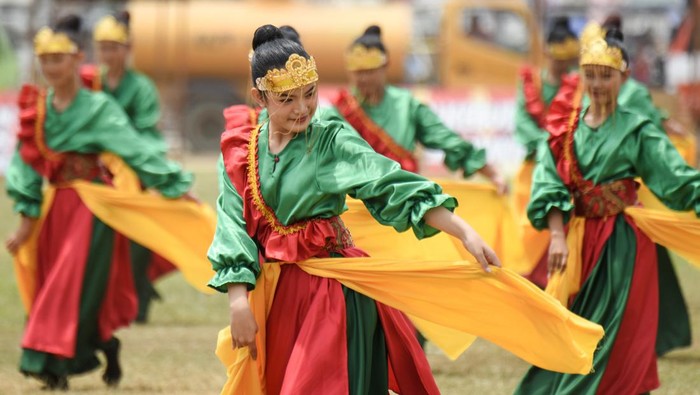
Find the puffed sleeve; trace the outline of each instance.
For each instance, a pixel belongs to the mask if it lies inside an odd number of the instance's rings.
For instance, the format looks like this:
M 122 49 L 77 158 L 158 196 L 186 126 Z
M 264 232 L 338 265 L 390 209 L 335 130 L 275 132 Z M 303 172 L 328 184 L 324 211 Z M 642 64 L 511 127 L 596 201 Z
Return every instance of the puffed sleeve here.
M 419 142 L 428 148 L 441 150 L 445 153 L 444 165 L 452 171 L 461 170 L 465 178 L 486 166 L 486 153 L 484 149 L 478 148 L 444 125 L 437 115 L 429 107 L 414 98 L 412 105 L 415 109 L 416 124 L 416 136 Z
M 548 227 L 547 215 L 552 208 L 557 208 L 563 212 L 565 221 L 569 220 L 570 214 L 574 207 L 570 193 L 563 183 L 556 170 L 555 162 L 550 149 L 546 142 L 542 142 L 538 149 L 538 160 L 533 175 L 532 187 L 531 192 L 530 201 L 527 208 L 527 214 L 530 221 L 535 229 L 544 229 Z
M 40 216 L 43 193 L 42 188 L 43 178 L 31 167 L 24 162 L 21 157 L 18 149 L 14 153 L 6 173 L 6 189 L 8 194 L 14 202 L 14 211 L 28 217 L 37 218 Z
M 317 166 L 316 177 L 319 188 L 322 192 L 347 194 L 354 198 L 361 199 L 373 217 L 381 224 L 391 226 L 401 233 L 411 228 L 418 239 L 435 235 L 439 231 L 426 224 L 423 218 L 428 210 L 441 206 L 453 211 L 457 204 L 456 199 L 443 193 L 440 186 L 416 174 L 402 170 L 397 163 L 377 153 L 356 133 L 340 123 L 330 122 L 323 132 L 319 144 L 320 153 Z
M 640 176 L 652 192 L 669 208 L 682 211 L 689 210 L 695 211 L 696 215 L 700 214 L 700 172 L 687 164 L 669 140 L 668 136 L 651 123 L 647 122 L 640 126 L 639 133 L 635 134 L 637 150 L 635 167 Z
M 252 290 L 255 286 L 257 277 L 260 272 L 259 255 L 257 246 L 247 233 L 245 221 L 243 217 L 243 200 L 233 186 L 224 168 L 218 168 L 224 173 L 219 175 L 222 190 L 217 200 L 217 224 L 214 238 L 208 252 L 208 257 L 216 274 L 207 285 L 221 292 L 227 292 L 227 284 L 238 283 L 244 283 L 248 285 L 248 289 Z
M 164 196 L 171 198 L 180 197 L 189 190 L 193 181 L 193 177 L 191 173 L 183 171 L 180 166 L 166 158 L 161 151 L 143 139 L 131 125 L 127 116 L 117 103 L 102 94 L 97 94 L 101 96 L 97 102 L 97 119 L 92 131 L 97 143 L 101 150 L 113 153 L 123 159 L 126 164 L 134 170 L 143 184 L 147 187 L 156 189 Z

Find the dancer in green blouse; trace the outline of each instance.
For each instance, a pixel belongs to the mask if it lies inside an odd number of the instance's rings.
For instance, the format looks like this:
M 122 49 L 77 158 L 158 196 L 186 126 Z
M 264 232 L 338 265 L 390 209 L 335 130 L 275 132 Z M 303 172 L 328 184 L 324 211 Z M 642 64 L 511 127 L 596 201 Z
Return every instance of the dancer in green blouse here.
M 100 19 L 93 29 L 93 39 L 100 66 L 86 65 L 81 68 L 81 77 L 86 86 L 95 90 L 101 90 L 114 98 L 124 110 L 130 119 L 132 127 L 139 132 L 143 141 L 152 149 L 164 155 L 167 151 L 167 146 L 162 134 L 157 127 L 160 117 L 160 109 L 158 93 L 152 81 L 146 76 L 128 66 L 131 42 L 131 37 L 129 28 L 130 16 L 128 12 L 124 11 L 113 16 L 109 15 Z M 173 265 L 141 245 L 132 241 L 129 246 L 135 282 L 139 303 L 139 310 L 135 321 L 144 324 L 147 320 L 151 300 L 161 298 L 153 285 L 155 279 L 176 269 Z
M 381 29 L 377 26 L 370 26 L 351 46 L 347 55 L 347 66 L 351 82 L 351 90 L 342 90 L 332 101 L 337 114 L 350 124 L 372 147 L 375 151 L 396 161 L 406 170 L 418 172 L 418 162 L 413 153 L 419 143 L 428 148 L 442 150 L 445 155 L 444 163 L 449 170 L 462 172 L 464 178 L 478 172 L 490 179 L 500 193 L 505 193 L 507 189 L 505 181 L 491 165 L 487 164 L 485 150 L 477 148 L 445 126 L 435 113 L 427 106 L 419 101 L 407 90 L 386 84 L 386 69 L 388 61 L 388 55 L 381 39 Z
M 229 294 L 233 347 L 249 347 L 253 359 L 258 355 L 255 337 L 257 326 L 248 304 L 247 291 L 253 288 L 261 271 L 262 260 L 294 262 L 314 257 L 365 256 L 356 246 L 339 217 L 344 210 L 347 195 L 363 200 L 376 220 L 400 231 L 412 229 L 418 238 L 430 236 L 440 229 L 457 237 L 488 271 L 488 264 L 499 264 L 494 253 L 469 226 L 451 212 L 457 203 L 437 185 L 413 173 L 401 170 L 396 163 L 377 153 L 356 133 L 339 122 L 313 119 L 317 104 L 317 73 L 314 61 L 300 45 L 285 39 L 276 27 L 267 24 L 256 31 L 253 43 L 254 53 L 251 64 L 254 87 L 252 94 L 257 103 L 268 110 L 269 119 L 260 126 L 249 125 L 227 131 L 222 137 L 222 151 L 226 172 L 223 176 L 223 189 L 219 197 L 217 231 L 208 254 L 216 273 L 209 286 Z M 427 362 L 414 337 L 408 320 L 399 313 L 387 314 L 387 308 L 331 279 L 308 275 L 296 265 L 282 265 L 273 305 L 267 317 L 266 336 L 266 387 L 268 393 L 302 393 L 312 385 L 302 378 L 310 372 L 323 379 L 312 384 L 324 393 L 386 394 L 390 384 L 388 355 L 404 355 L 391 361 L 399 386 L 423 393 L 438 393 Z
M 547 128 L 551 134 L 548 144 L 542 146 L 534 175 L 532 193 L 528 214 L 533 227 L 550 229 L 549 272 L 555 273 L 571 270 L 580 274 L 580 290 L 572 299 L 569 307 L 574 312 L 604 326 L 606 334 L 594 358 L 594 371 L 586 376 L 560 374 L 532 367 L 515 393 L 528 394 L 641 394 L 659 387 L 655 350 L 659 313 L 659 289 L 656 246 L 624 212 L 625 207 L 636 204 L 637 176 L 671 209 L 700 211 L 700 173 L 686 164 L 665 135 L 648 118 L 628 110 L 617 102 L 620 88 L 628 73 L 628 57 L 622 46 L 622 33 L 611 28 L 606 35 L 583 42 L 581 60 L 583 84 L 581 88 L 576 77 L 566 80 L 552 104 Z M 575 212 L 577 219 L 577 232 L 583 232 L 583 245 L 575 262 L 580 262 L 581 268 L 567 268 L 568 249 L 563 226 Z M 580 104 L 584 89 L 590 97 L 590 105 Z
M 129 324 L 136 316 L 136 303 L 126 240 L 94 215 L 72 185 L 79 180 L 110 184 L 110 175 L 105 172 L 98 155 L 106 151 L 116 155 L 134 169 L 144 187 L 157 189 L 163 196 L 174 198 L 188 194 L 193 178 L 146 143 L 132 127 L 123 110 L 107 95 L 82 89 L 76 74 L 84 56 L 78 39 L 81 21 L 78 16 L 68 16 L 57 23 L 54 29 L 44 28 L 35 37 L 35 50 L 44 76 L 50 87 L 47 93 L 27 85 L 20 94 L 20 119 L 19 144 L 6 175 L 8 193 L 15 202 L 14 210 L 22 216 L 20 227 L 5 244 L 13 255 L 30 239 L 34 227 L 39 223 L 35 278 L 23 279 L 32 283 L 33 292 L 22 342 L 21 371 L 44 382 L 48 389 L 67 389 L 67 375 L 83 373 L 100 366 L 95 351 L 105 351 L 107 363 L 102 379 L 109 385 L 117 385 L 122 375 L 119 363 L 119 340 L 111 335 L 118 328 Z M 44 178 L 54 187 L 51 196 L 45 196 L 42 189 Z M 47 202 L 46 211 L 39 221 L 42 204 Z

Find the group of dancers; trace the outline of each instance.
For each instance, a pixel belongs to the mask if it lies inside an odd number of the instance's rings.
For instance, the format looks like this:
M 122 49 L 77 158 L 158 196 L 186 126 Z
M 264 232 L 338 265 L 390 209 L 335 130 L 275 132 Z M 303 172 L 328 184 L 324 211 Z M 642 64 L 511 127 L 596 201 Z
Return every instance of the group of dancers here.
M 295 28 L 263 25 L 254 32 L 250 59 L 253 106 L 237 105 L 224 109 L 227 130 L 222 133 L 216 216 L 190 192 L 193 176 L 169 160 L 158 126 L 158 94 L 148 78 L 127 67 L 131 39 L 127 12 L 103 17 L 92 31 L 100 66 L 85 66 L 80 18 L 71 15 L 37 32 L 33 47 L 48 89 L 28 85 L 21 90 L 19 144 L 7 173 L 7 189 L 22 220 L 5 245 L 15 258 L 18 285 L 28 314 L 19 371 L 40 380 L 47 389 L 69 389 L 68 377 L 98 368 L 97 353 L 105 354 L 104 382 L 113 387 L 121 381 L 120 344 L 113 331 L 134 321 L 146 321 L 149 302 L 156 294 L 151 281 L 177 267 L 194 287 L 228 293 L 231 325 L 220 332 L 216 353 L 227 368 L 226 394 L 439 394 L 415 329 L 451 356 L 458 356 L 479 335 L 533 364 L 515 392 L 525 394 L 642 394 L 658 388 L 657 355 L 690 343 L 687 310 L 664 245 L 693 260 L 693 229 L 671 240 L 664 228 L 682 228 L 696 218 L 640 208 L 639 180 L 669 209 L 700 212 L 700 174 L 682 158 L 665 132 L 675 127 L 655 109 L 646 89 L 629 79 L 629 59 L 618 22 L 589 25 L 578 39 L 565 20 L 557 20 L 547 38 L 545 69 L 525 69 L 518 102 L 516 137 L 529 152 L 514 191 L 534 229 L 549 229 L 548 233 L 532 233 L 542 247 L 531 253 L 530 281 L 509 269 L 467 219 L 457 216 L 459 201 L 437 183 L 418 174 L 417 144 L 444 151 L 446 167 L 467 177 L 478 172 L 490 179 L 494 198 L 509 192 L 505 179 L 486 159 L 486 153 L 447 128 L 433 111 L 406 90 L 386 83 L 388 56 L 379 26 L 371 26 L 347 47 L 346 62 L 351 88 L 338 92 L 329 108 L 318 108 L 318 84 L 324 82 Z M 466 254 L 456 260 L 438 251 L 426 257 L 398 253 L 408 245 L 384 245 L 380 257 L 369 257 L 360 242 L 363 230 L 344 222 L 347 196 L 363 202 L 368 219 L 400 232 L 411 230 L 417 241 L 444 232 Z M 454 194 L 470 194 L 467 185 Z

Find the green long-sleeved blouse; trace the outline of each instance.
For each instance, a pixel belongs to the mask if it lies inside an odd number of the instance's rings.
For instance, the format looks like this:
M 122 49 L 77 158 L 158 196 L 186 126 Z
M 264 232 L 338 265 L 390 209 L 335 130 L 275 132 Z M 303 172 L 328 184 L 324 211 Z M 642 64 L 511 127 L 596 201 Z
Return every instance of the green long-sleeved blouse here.
M 261 127 L 258 146 L 259 174 L 263 198 L 282 224 L 287 225 L 310 218 L 328 218 L 339 215 L 348 209 L 345 204 L 346 195 L 362 200 L 374 218 L 382 224 L 394 227 L 398 231 L 412 229 L 418 238 L 434 235 L 438 231 L 424 223 L 423 217 L 428 210 L 440 206 L 453 210 L 457 204 L 455 199 L 443 193 L 438 185 L 416 174 L 401 170 L 397 163 L 376 153 L 358 134 L 340 122 L 313 120 L 306 132 L 297 135 L 278 155 L 271 154 L 268 147 L 268 123 Z M 242 199 L 227 175 L 222 174 L 223 188 L 217 202 L 217 228 L 208 256 L 217 274 L 208 285 L 225 293 L 227 283 L 246 283 L 252 289 L 255 285 L 255 280 L 260 271 L 257 242 L 248 235 L 242 215 Z
M 410 152 L 415 151 L 417 142 L 428 148 L 444 151 L 445 155 L 444 163 L 447 168 L 453 171 L 461 170 L 466 178 L 486 166 L 486 152 L 465 140 L 445 125 L 429 107 L 418 100 L 407 90 L 392 86 L 387 84 L 382 101 L 377 105 L 362 104 L 362 108 L 369 118 L 386 132 L 398 144 Z M 324 119 L 345 119 L 336 111 L 329 111 L 323 115 Z
M 136 173 L 145 186 L 154 188 L 167 197 L 179 197 L 189 190 L 193 179 L 191 173 L 183 172 L 178 165 L 165 159 L 162 154 L 145 142 L 131 126 L 128 117 L 116 102 L 103 93 L 80 89 L 71 105 L 62 112 L 57 112 L 52 105 L 53 92 L 49 92 L 46 99 L 46 116 L 44 124 L 45 143 L 53 150 L 59 152 L 96 153 L 111 152 L 122 158 Z M 18 145 L 6 174 L 7 192 L 15 202 L 14 211 L 30 217 L 39 217 L 42 198 L 43 177 L 20 158 Z
M 106 70 L 102 70 L 102 90 L 114 98 L 124 110 L 131 121 L 133 128 L 139 132 L 145 141 L 163 153 L 167 152 L 167 146 L 163 136 L 158 129 L 157 125 L 160 118 L 160 108 L 158 92 L 152 81 L 146 76 L 131 69 L 127 69 L 118 85 L 114 89 L 110 89 L 104 81 L 106 81 Z
M 583 118 L 589 106 L 585 106 L 582 111 L 579 124 L 574 137 L 575 151 L 581 171 L 585 179 L 591 180 L 596 184 L 603 184 L 622 179 L 640 177 L 649 188 L 666 205 L 673 210 L 692 210 L 700 214 L 700 172 L 688 165 L 678 153 L 666 135 L 647 118 L 620 107 L 599 127 L 593 128 L 586 125 Z M 527 210 L 529 218 L 535 228 L 542 229 L 547 227 L 547 214 L 554 207 L 563 211 L 567 219 L 573 207 L 571 196 L 558 175 L 552 153 L 544 142 L 540 147 L 538 162 L 533 175 L 533 185 L 530 203 Z

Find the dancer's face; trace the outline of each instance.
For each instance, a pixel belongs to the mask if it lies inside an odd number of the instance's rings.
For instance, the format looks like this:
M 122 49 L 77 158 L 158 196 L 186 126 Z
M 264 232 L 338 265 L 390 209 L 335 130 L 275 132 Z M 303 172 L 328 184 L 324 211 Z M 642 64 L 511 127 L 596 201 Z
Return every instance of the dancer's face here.
M 620 88 L 626 77 L 626 74 L 610 67 L 595 65 L 585 65 L 582 69 L 583 79 L 587 93 L 591 100 L 591 106 L 602 109 L 607 108 L 614 108 Z
M 381 94 L 385 88 L 386 78 L 387 66 L 383 66 L 375 69 L 354 71 L 349 73 L 350 81 L 351 85 L 356 88 L 360 96 L 364 99 L 371 100 Z
M 575 69 L 578 64 L 578 58 L 569 59 L 565 60 L 556 59 L 549 57 L 549 72 L 555 79 L 560 80 L 565 75 L 571 71 Z
M 38 57 L 41 71 L 46 81 L 51 87 L 55 88 L 74 83 L 77 74 L 78 68 L 84 57 L 83 52 L 76 54 L 59 53 L 51 54 L 43 54 Z
M 95 45 L 98 61 L 106 66 L 110 69 L 122 69 L 125 67 L 129 53 L 129 46 L 124 44 L 112 41 L 100 41 L 95 43 Z
M 267 108 L 272 129 L 284 133 L 288 132 L 297 133 L 306 130 L 317 108 L 318 104 L 317 83 L 311 83 L 300 88 L 280 93 L 262 92 L 254 88 L 252 91 L 252 95 L 261 106 Z

